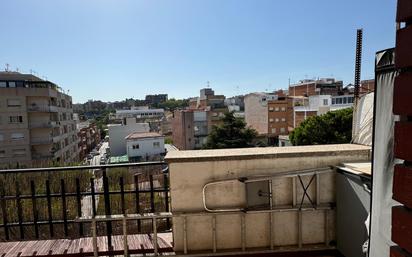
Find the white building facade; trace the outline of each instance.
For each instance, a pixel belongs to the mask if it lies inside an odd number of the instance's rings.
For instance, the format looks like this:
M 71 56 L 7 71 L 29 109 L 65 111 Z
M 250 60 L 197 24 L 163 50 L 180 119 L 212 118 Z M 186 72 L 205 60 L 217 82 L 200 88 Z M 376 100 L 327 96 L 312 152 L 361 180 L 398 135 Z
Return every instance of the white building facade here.
M 131 118 L 126 120 L 125 124 L 108 124 L 109 138 L 109 143 L 110 151 L 112 156 L 119 156 L 127 154 L 126 147 L 126 142 L 125 138 L 132 133 L 137 132 L 150 132 L 150 127 L 148 123 L 137 123 L 135 119 Z
M 129 134 L 125 139 L 126 141 L 126 149 L 129 160 L 134 161 L 141 161 L 154 160 L 158 159 L 165 153 L 164 136 L 154 132 L 137 132 Z

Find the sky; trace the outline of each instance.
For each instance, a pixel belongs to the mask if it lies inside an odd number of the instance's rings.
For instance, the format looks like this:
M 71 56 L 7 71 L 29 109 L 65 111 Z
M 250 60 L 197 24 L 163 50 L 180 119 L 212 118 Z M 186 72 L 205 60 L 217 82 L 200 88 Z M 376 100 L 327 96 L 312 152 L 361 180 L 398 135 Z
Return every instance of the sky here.
M 146 94 L 168 93 L 169 97 L 184 98 L 198 95 L 200 89 L 210 85 L 216 93 L 228 96 L 287 88 L 289 80 L 293 83 L 305 78 L 332 77 L 341 80 L 346 84 L 353 83 L 356 34 L 356 29 L 363 28 L 362 79 L 374 78 L 374 56 L 377 51 L 393 47 L 395 43 L 395 22 L 396 0 L 195 0 L 0 0 L 0 21 L 1 25 L 0 42 L 0 70 L 4 69 L 6 63 L 10 64 L 10 69 L 29 74 L 32 69 L 39 75 L 59 85 L 73 97 L 73 103 L 81 103 L 91 99 L 107 101 L 123 100 L 130 97 L 143 99 Z

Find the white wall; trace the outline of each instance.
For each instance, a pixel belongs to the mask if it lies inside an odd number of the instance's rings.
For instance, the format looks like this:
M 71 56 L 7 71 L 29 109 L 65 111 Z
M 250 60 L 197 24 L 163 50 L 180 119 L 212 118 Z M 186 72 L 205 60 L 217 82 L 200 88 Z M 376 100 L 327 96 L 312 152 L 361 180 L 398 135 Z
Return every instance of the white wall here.
M 109 124 L 108 128 L 109 130 L 109 145 L 112 157 L 113 156 L 117 156 L 124 155 L 127 153 L 126 148 L 126 142 L 125 137 L 134 132 L 149 132 L 150 128 L 148 123 L 132 123 L 125 125 L 113 124 Z
M 136 157 L 140 156 L 143 157 L 155 155 L 158 155 L 165 152 L 164 139 L 164 137 L 154 137 L 156 138 L 152 138 L 132 139 L 126 140 L 127 152 L 129 158 L 132 157 Z M 138 145 L 136 144 L 140 145 L 138 149 L 133 149 L 133 145 Z M 154 147 L 154 146 L 155 141 L 159 143 L 159 147 Z

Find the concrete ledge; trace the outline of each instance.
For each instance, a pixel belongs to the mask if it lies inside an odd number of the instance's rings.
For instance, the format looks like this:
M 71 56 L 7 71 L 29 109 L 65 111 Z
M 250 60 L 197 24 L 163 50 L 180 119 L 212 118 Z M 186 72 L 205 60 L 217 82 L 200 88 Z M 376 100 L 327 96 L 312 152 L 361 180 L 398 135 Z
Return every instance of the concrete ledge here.
M 335 156 L 344 153 L 349 153 L 354 154 L 358 153 L 364 155 L 366 153 L 370 156 L 371 147 L 362 145 L 352 144 L 333 144 L 329 145 L 320 145 L 302 146 L 280 147 L 250 148 L 223 149 L 209 150 L 199 150 L 181 151 L 169 152 L 164 159 L 169 163 L 186 162 L 197 162 L 217 160 L 238 160 L 257 159 L 280 158 L 319 156 Z

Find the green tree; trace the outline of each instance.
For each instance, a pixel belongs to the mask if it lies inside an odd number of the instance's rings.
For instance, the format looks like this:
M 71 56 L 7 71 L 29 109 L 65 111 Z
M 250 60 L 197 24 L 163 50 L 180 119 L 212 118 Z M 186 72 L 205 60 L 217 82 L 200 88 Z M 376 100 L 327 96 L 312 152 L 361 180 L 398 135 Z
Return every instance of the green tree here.
M 233 111 L 228 113 L 225 113 L 225 115 L 222 119 L 222 124 L 213 126 L 211 131 L 208 136 L 206 145 L 203 148 L 208 149 L 237 148 L 252 147 L 252 141 L 256 138 L 257 134 L 256 130 L 249 127 L 246 127 L 246 123 L 241 119 L 234 117 Z
M 290 133 L 289 138 L 293 145 L 306 145 L 329 144 L 337 144 L 348 143 L 351 141 L 352 131 L 352 120 L 353 112 L 352 108 L 348 108 L 340 110 L 328 112 L 322 115 L 309 117 Z

